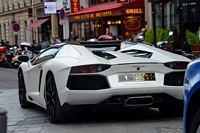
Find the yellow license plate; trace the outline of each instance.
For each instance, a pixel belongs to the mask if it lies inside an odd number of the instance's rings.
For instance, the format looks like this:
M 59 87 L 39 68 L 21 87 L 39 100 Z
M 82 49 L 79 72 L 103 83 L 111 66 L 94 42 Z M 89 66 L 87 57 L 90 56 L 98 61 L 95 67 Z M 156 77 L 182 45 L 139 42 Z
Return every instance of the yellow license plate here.
M 156 80 L 155 73 L 129 73 L 127 74 L 118 74 L 118 78 L 119 82 L 135 82 L 150 81 L 155 81 Z

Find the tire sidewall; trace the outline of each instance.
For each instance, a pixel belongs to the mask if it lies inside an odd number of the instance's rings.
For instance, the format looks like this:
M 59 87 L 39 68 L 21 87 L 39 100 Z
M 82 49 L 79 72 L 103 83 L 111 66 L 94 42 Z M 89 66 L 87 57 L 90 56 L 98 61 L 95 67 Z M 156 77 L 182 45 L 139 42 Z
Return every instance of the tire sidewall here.
M 23 82 L 22 87 L 23 87 L 23 93 L 21 95 L 22 95 L 22 98 L 24 98 L 20 100 L 20 97 L 19 98 L 20 105 L 22 108 L 26 108 L 29 107 L 29 104 L 26 98 L 26 86 L 25 85 L 24 77 L 22 72 L 19 73 L 19 78 L 21 78 L 22 82 Z M 18 86 L 18 93 L 19 93 L 19 86 Z M 18 79 L 19 80 L 19 79 Z M 18 82 L 19 82 L 19 81 Z M 18 83 L 19 84 L 19 83 Z
M 189 129 L 189 133 L 196 133 L 198 126 L 200 126 L 200 108 L 194 116 Z
M 63 112 L 62 111 L 59 99 L 56 85 L 55 80 L 53 74 L 48 74 L 46 81 L 45 96 L 45 102 L 47 102 L 46 97 L 47 93 L 46 95 L 47 89 L 48 85 L 47 87 L 47 80 L 48 82 L 49 78 L 52 78 L 54 83 L 53 84 L 53 89 L 55 89 L 54 92 L 55 90 L 55 94 L 53 98 L 54 98 L 55 104 L 54 112 L 55 112 L 53 116 L 51 117 L 50 118 L 47 112 L 47 115 L 50 122 L 55 123 L 59 120 L 57 119 L 59 114 Z M 46 105 L 46 111 L 47 109 L 47 103 Z

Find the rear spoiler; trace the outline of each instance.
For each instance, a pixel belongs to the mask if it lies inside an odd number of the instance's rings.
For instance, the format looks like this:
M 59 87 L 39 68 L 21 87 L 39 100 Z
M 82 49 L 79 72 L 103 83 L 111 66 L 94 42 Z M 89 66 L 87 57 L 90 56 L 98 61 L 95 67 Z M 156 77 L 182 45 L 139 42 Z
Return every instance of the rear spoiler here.
M 79 43 L 84 46 L 92 50 L 110 50 L 115 51 L 120 50 L 121 46 L 121 42 L 123 41 L 118 41 L 114 40 L 116 41 L 108 40 L 110 41 L 102 41 L 92 42 L 82 41 L 84 42 L 80 41 Z

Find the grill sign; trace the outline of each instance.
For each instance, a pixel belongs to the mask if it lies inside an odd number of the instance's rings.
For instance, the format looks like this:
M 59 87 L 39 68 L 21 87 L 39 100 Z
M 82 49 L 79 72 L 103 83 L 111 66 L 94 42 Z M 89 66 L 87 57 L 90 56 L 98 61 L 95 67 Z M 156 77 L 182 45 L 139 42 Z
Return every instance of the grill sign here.
M 79 11 L 80 9 L 80 0 L 71 0 L 71 13 L 74 13 Z

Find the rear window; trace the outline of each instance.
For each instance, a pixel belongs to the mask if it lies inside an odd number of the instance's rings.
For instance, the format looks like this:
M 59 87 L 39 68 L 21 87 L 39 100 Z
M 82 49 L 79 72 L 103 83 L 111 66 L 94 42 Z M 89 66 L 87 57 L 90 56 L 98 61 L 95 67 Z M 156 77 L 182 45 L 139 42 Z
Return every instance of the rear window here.
M 110 60 L 115 58 L 117 57 L 109 53 L 102 51 L 92 51 L 93 53 L 94 54 L 105 59 Z
M 120 51 L 123 53 L 127 53 L 125 54 L 129 55 L 133 57 L 136 57 L 149 58 L 153 55 L 152 54 L 151 52 L 136 50 L 129 50 L 127 51 Z

